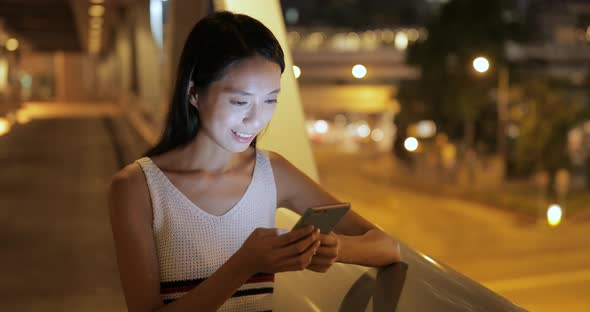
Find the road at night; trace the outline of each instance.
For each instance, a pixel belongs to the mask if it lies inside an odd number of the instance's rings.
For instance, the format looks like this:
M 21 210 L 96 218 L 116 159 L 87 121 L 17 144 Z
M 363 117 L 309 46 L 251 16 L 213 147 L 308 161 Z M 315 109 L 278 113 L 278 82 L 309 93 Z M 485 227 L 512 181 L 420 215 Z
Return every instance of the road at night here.
M 499 209 L 460 199 L 437 196 L 419 192 L 391 183 L 387 177 L 391 172 L 391 167 L 379 168 L 373 167 L 381 163 L 366 155 L 348 155 L 336 152 L 334 148 L 315 145 L 314 151 L 322 185 L 342 200 L 352 202 L 355 210 L 413 247 L 465 274 L 531 311 L 590 311 L 590 300 L 587 295 L 590 283 L 590 228 L 588 223 L 566 223 L 556 228 L 551 228 L 541 222 L 523 221 L 523 218 Z

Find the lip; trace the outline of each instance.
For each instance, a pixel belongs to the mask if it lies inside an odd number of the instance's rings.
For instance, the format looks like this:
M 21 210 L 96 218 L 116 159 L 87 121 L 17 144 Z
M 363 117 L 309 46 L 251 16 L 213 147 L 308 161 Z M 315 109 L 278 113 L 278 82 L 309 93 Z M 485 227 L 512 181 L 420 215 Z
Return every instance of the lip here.
M 235 140 L 241 143 L 250 143 L 248 142 L 252 141 L 255 136 L 255 135 L 250 136 L 252 137 L 247 138 L 243 138 L 237 135 L 234 131 L 235 130 L 231 130 L 232 135 Z M 238 131 L 242 133 L 244 132 Z

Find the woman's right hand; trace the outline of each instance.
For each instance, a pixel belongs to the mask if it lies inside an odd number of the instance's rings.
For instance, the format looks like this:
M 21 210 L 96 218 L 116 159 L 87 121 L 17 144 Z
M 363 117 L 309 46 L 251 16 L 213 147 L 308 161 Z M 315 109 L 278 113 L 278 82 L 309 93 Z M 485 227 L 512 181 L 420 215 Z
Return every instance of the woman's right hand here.
M 312 225 L 308 227 L 297 229 L 282 235 L 278 235 L 276 228 L 258 228 L 253 231 L 236 254 L 242 263 L 254 274 L 259 272 L 272 273 L 303 270 L 310 264 L 313 256 L 320 244 L 319 236 L 319 229 L 314 229 Z

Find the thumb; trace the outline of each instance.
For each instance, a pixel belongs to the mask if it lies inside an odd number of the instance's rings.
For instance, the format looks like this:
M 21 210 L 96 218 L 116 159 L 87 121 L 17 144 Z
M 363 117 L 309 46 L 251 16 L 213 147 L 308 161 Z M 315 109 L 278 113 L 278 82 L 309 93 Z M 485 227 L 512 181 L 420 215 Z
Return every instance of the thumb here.
M 280 236 L 281 235 L 283 235 L 291 231 L 287 229 L 277 228 L 275 228 L 276 234 Z
M 257 228 L 256 230 L 261 234 L 264 236 L 272 235 L 273 236 L 279 235 L 277 232 L 278 229 L 274 228 Z

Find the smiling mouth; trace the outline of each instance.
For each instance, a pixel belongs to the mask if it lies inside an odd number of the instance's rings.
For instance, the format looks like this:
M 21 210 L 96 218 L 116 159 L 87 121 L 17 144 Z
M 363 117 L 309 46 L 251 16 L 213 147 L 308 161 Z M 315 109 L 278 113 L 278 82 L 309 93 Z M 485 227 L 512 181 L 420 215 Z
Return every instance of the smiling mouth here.
M 248 139 L 253 137 L 255 135 L 253 134 L 249 134 L 233 130 L 231 130 L 234 134 L 241 138 Z

